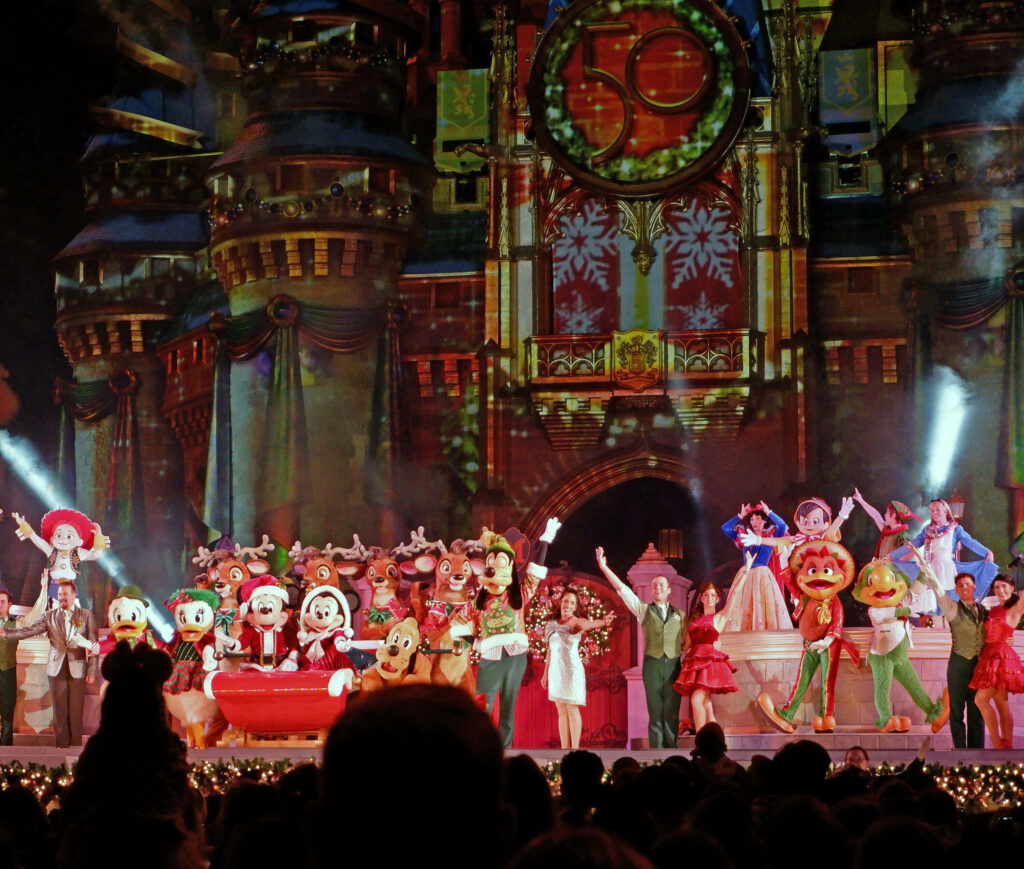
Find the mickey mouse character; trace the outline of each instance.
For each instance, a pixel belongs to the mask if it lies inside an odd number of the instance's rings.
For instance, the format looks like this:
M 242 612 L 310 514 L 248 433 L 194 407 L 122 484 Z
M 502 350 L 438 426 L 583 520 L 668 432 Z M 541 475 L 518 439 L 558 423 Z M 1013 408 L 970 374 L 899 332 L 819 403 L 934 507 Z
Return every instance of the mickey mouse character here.
M 267 672 L 277 669 L 283 671 L 293 671 L 298 669 L 298 647 L 297 632 L 285 607 L 288 601 L 288 592 L 279 585 L 273 576 L 252 577 L 240 590 L 241 605 L 240 613 L 246 622 L 238 638 L 241 650 L 249 652 L 249 662 L 243 665 L 243 669 L 257 669 Z

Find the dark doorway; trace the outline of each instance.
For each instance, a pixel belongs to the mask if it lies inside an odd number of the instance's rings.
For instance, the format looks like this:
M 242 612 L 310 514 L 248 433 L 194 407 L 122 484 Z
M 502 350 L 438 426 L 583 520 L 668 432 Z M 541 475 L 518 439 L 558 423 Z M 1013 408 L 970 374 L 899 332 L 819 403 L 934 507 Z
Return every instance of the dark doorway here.
M 702 578 L 714 565 L 714 558 L 707 548 L 707 534 L 701 527 L 700 512 L 689 489 L 662 479 L 642 478 L 622 483 L 597 494 L 568 517 L 562 517 L 564 524 L 547 555 L 548 567 L 557 567 L 562 560 L 581 572 L 599 574 L 593 553 L 597 545 L 604 546 L 611 569 L 624 580 L 627 572 L 651 542 L 658 546 L 658 533 L 663 529 L 678 529 L 682 530 L 683 558 L 669 560 L 680 574 L 695 580 Z

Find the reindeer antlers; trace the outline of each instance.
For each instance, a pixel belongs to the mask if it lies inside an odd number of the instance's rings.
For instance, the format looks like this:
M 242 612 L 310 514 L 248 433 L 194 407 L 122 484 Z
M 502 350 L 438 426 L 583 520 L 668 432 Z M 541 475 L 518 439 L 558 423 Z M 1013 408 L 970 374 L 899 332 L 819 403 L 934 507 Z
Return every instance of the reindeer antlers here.
M 262 558 L 275 548 L 274 544 L 270 542 L 268 535 L 265 532 L 262 536 L 262 540 L 260 545 L 256 547 L 242 547 L 238 544 L 235 545 L 234 555 L 240 559 L 247 555 L 253 558 Z
M 390 553 L 391 557 L 396 558 L 402 556 L 412 556 L 433 550 L 438 551 L 443 555 L 448 551 L 442 540 L 428 541 L 424 535 L 424 526 L 419 526 L 418 528 L 410 531 L 410 542 L 406 544 L 401 544 L 392 549 Z

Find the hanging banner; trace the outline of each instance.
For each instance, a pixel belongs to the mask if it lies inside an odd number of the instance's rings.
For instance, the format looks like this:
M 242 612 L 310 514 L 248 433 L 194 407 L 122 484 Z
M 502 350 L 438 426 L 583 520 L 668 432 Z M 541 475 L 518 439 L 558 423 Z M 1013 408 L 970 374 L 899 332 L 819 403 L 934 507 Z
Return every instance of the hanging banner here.
M 875 49 L 865 49 L 819 52 L 819 121 L 829 130 L 823 141 L 830 152 L 846 155 L 857 154 L 874 146 L 879 140 L 877 104 Z
M 435 141 L 435 165 L 438 170 L 461 173 L 478 169 L 484 164 L 484 158 L 468 151 L 460 155 L 455 154 L 455 148 L 462 144 L 486 145 L 490 138 L 489 95 L 489 75 L 486 69 L 438 71 L 437 130 Z

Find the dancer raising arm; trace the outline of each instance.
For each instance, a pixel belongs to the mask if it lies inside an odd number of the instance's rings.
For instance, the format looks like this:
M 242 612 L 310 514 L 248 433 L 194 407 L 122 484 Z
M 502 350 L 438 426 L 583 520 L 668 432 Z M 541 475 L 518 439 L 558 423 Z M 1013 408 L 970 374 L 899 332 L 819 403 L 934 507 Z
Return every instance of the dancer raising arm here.
M 683 617 L 681 612 L 669 603 L 670 585 L 666 576 L 656 576 L 651 583 L 652 603 L 641 602 L 634 592 L 609 568 L 603 547 L 597 547 L 595 554 L 598 566 L 611 586 L 619 595 L 626 607 L 638 620 L 644 640 L 642 675 L 649 719 L 649 748 L 672 748 L 676 746 L 679 713 L 680 697 L 673 689 L 673 682 L 679 674 Z
M 562 593 L 555 612 L 545 626 L 545 636 L 548 647 L 541 684 L 548 692 L 548 699 L 556 704 L 561 749 L 579 749 L 582 725 L 581 707 L 586 705 L 586 677 L 579 646 L 584 632 L 610 626 L 615 614 L 611 611 L 601 620 L 588 620 L 583 615 L 577 590 L 569 585 Z
M 981 651 L 969 687 L 976 691 L 975 702 L 981 712 L 994 749 L 1013 749 L 1013 718 L 1008 699 L 1008 693 L 1024 693 L 1024 666 L 1012 645 L 1012 636 L 1024 612 L 1024 597 L 1016 592 L 1013 580 L 1005 574 L 998 574 L 992 583 L 992 591 L 999 601 L 990 611 L 985 623 L 985 644 Z
M 705 724 L 716 721 L 711 695 L 736 692 L 738 688 L 732 674 L 738 669 L 732 665 L 727 655 L 717 648 L 716 643 L 727 622 L 726 610 L 716 613 L 720 597 L 713 583 L 706 581 L 698 587 L 689 611 L 686 625 L 687 631 L 680 674 L 674 685 L 675 690 L 690 698 L 694 726 L 698 733 Z M 754 553 L 746 552 L 743 573 L 749 572 L 754 559 Z M 734 585 L 740 584 L 744 578 L 738 575 Z

